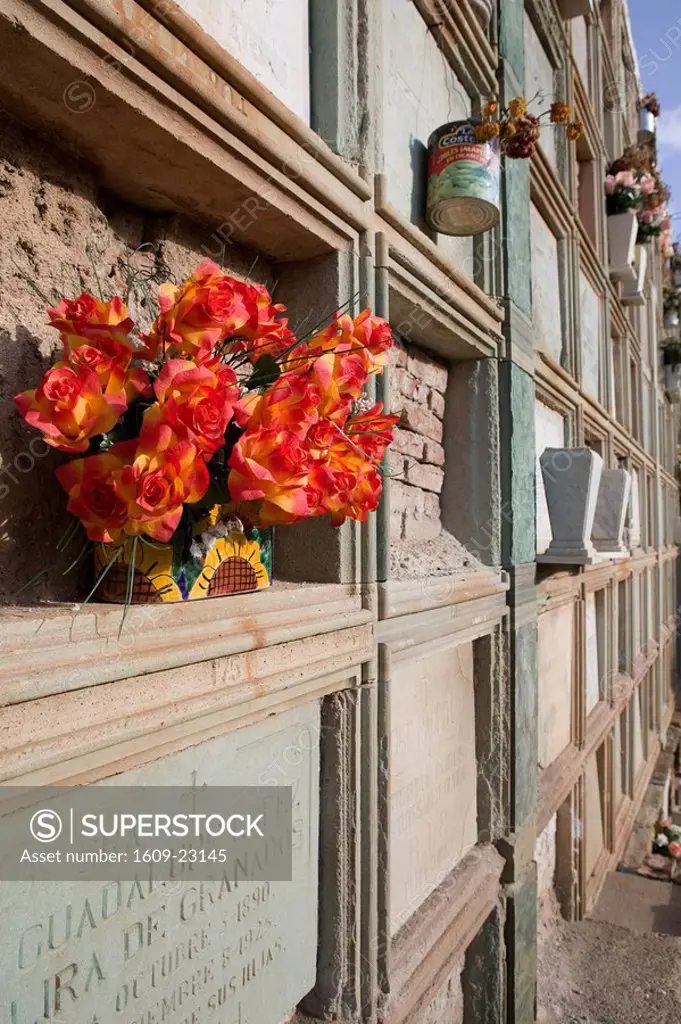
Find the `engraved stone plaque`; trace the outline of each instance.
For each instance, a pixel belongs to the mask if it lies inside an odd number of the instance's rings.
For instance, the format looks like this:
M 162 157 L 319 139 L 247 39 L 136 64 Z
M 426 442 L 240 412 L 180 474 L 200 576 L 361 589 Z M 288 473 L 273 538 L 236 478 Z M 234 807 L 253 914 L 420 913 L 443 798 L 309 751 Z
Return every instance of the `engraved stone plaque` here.
M 134 882 L 0 882 L 0 909 L 4 926 L 0 932 L 0 1024 L 202 1024 L 279 1024 L 314 983 L 316 963 L 319 754 L 320 708 L 315 702 L 117 775 L 109 781 L 118 785 L 277 785 L 293 787 L 293 882 L 199 881 L 189 873 L 176 881 L 157 881 L 143 871 Z
M 391 684 L 390 909 L 392 932 L 396 932 L 453 868 L 457 862 L 477 841 L 477 824 L 474 692 L 472 643 L 429 651 L 396 662 Z
M 547 768 L 570 743 L 572 701 L 574 610 L 571 602 L 539 616 L 538 629 L 539 663 L 539 692 L 538 697 L 539 727 L 538 731 L 539 751 L 539 763 L 542 768 Z

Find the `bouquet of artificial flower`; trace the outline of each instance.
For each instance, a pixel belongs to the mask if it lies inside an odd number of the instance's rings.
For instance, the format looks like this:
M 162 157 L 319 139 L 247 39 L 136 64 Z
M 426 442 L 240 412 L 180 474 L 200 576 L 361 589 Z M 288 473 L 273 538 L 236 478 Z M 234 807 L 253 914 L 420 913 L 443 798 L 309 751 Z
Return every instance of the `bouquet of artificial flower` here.
M 653 852 L 667 856 L 677 860 L 681 858 L 681 826 L 672 824 L 668 819 L 662 819 L 655 824 L 655 832 L 653 842 Z
M 287 324 L 284 306 L 273 303 L 266 288 L 235 279 L 207 260 L 180 286 L 168 282 L 158 289 L 158 316 L 145 331 L 135 326 L 121 297 L 104 301 L 86 293 L 48 310 L 50 325 L 59 331 L 64 352 L 37 387 L 15 396 L 21 416 L 52 446 L 75 457 L 55 471 L 68 497 L 68 509 L 82 524 L 89 540 L 109 546 L 113 557 L 127 546 L 142 539 L 164 545 L 179 531 L 190 554 L 196 554 L 196 522 L 210 523 L 211 509 L 231 504 L 249 523 L 264 527 L 328 514 L 335 526 L 349 518 L 363 521 L 377 507 L 381 491 L 380 463 L 398 417 L 384 416 L 380 402 L 369 409 L 362 395 L 370 376 L 381 373 L 393 341 L 388 323 L 366 310 L 355 318 L 338 314 L 331 324 L 306 340 L 297 339 Z

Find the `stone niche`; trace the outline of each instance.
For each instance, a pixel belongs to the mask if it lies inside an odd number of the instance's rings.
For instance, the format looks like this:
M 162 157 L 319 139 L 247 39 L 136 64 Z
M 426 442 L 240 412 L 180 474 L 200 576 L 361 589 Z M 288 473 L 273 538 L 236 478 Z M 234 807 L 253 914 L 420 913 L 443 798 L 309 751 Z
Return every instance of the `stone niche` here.
M 389 834 L 391 931 L 395 933 L 445 878 L 461 858 L 478 840 L 475 734 L 473 646 L 467 643 L 414 654 L 394 662 L 390 693 L 390 829 Z
M 538 622 L 538 721 L 538 759 L 540 768 L 547 768 L 570 743 L 574 665 L 574 608 L 571 602 L 540 615 Z
M 320 705 L 315 702 L 115 776 L 111 783 L 124 786 L 265 785 L 274 778 L 293 789 L 293 877 L 291 882 L 202 882 L 183 877 L 154 885 L 146 875 L 137 882 L 66 882 L 0 883 L 0 908 L 3 920 L 12 922 L 0 932 L 1 993 L 0 1020 L 5 1024 L 22 1024 L 47 1019 L 64 1024 L 149 1024 L 162 1021 L 171 1024 L 211 1021 L 222 1024 L 280 1024 L 315 983 L 317 949 L 317 896 Z

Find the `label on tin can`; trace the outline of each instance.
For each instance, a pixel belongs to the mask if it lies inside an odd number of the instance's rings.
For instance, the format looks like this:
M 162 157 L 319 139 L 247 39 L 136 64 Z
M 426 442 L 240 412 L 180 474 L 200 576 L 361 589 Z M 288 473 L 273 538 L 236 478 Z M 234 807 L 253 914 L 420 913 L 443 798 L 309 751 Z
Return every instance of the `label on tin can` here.
M 462 124 L 433 137 L 430 148 L 428 174 L 428 203 L 429 208 L 445 200 L 466 198 L 482 200 L 498 209 L 500 190 L 500 159 L 498 139 L 481 144 L 475 140 L 474 125 Z

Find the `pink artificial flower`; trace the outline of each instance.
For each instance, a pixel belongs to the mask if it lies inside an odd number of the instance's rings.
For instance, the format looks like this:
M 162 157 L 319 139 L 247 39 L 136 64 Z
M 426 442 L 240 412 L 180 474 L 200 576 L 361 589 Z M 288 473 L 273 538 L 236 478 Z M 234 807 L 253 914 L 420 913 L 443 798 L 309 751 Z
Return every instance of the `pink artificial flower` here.
M 616 184 L 623 187 L 633 187 L 636 182 L 632 171 L 627 170 L 618 172 L 616 176 Z
M 646 210 L 641 212 L 639 216 L 641 221 L 646 224 L 652 224 L 654 216 L 653 212 L 649 210 Z
M 607 175 L 605 181 L 605 195 L 613 195 L 615 191 L 616 180 L 614 175 Z
M 653 194 L 656 190 L 656 184 L 654 178 L 649 175 L 645 175 L 640 180 L 640 185 L 641 193 L 646 196 Z

